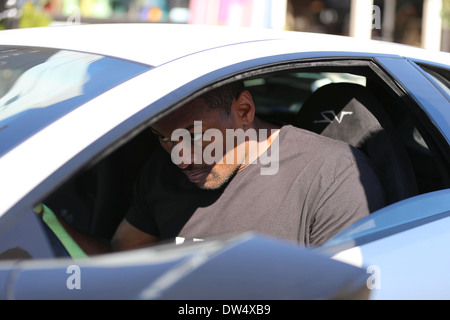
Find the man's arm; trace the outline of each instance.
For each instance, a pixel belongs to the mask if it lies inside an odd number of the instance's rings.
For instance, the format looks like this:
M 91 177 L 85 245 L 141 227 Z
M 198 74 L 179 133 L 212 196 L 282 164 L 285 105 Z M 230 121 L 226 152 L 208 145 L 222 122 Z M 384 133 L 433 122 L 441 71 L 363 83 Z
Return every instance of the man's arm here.
M 384 192 L 378 178 L 365 158 L 359 155 L 355 150 L 356 161 L 347 167 L 349 162 L 347 158 L 336 157 L 336 164 L 344 169 L 336 170 L 337 174 L 332 182 L 321 196 L 314 215 L 313 222 L 310 228 L 310 244 L 315 246 L 320 245 L 344 229 L 368 215 L 372 212 L 381 208 L 385 205 L 385 199 Z
M 148 234 L 136 228 L 124 219 L 120 224 L 115 233 L 113 237 L 111 242 L 111 246 L 113 251 L 122 251 L 140 248 L 146 247 L 155 244 L 159 241 L 159 238 Z

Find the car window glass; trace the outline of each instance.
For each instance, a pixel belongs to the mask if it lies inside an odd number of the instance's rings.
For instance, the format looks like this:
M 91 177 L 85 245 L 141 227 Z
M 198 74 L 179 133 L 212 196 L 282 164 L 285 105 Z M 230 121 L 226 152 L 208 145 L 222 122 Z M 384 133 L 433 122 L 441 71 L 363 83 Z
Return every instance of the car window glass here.
M 109 57 L 79 52 L 41 48 L 0 46 L 0 156 L 37 131 L 96 96 L 132 77 L 149 69 L 151 67 Z
M 312 93 L 321 87 L 330 83 L 345 82 L 350 83 L 354 83 L 366 86 L 366 77 L 349 73 L 339 72 L 299 72 L 297 73 L 286 73 L 251 79 L 244 81 L 246 88 L 252 92 L 257 114 L 261 116 L 273 116 L 275 112 L 282 119 L 285 117 L 289 118 L 292 114 L 296 114 L 300 110 L 303 103 Z
M 442 90 L 442 91 L 446 93 L 449 98 L 450 98 L 450 70 L 442 68 L 426 65 L 421 64 L 420 66 L 428 75 Z

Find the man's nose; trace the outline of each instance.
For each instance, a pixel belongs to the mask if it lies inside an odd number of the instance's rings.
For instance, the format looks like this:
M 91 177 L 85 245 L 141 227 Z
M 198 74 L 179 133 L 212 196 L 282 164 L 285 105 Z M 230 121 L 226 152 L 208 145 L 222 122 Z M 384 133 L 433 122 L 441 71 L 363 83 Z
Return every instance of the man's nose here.
M 185 169 L 192 164 L 201 164 L 202 162 L 202 155 L 201 151 L 203 151 L 199 148 L 195 148 L 192 144 L 185 143 L 187 142 L 179 141 L 181 142 L 175 142 L 171 148 L 170 152 L 174 152 L 174 148 L 176 153 L 177 152 L 178 152 L 177 156 L 181 157 L 181 161 L 177 166 L 181 169 Z M 180 143 L 184 143 L 184 145 L 179 145 Z M 175 146 L 179 146 L 176 149 Z

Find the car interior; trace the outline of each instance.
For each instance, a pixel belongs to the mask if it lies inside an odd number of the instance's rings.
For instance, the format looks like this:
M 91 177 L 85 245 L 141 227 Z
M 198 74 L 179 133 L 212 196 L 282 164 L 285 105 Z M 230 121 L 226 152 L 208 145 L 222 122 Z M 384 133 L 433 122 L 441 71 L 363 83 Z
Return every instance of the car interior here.
M 252 94 L 255 103 L 257 116 L 265 120 L 281 125 L 289 124 L 346 142 L 362 150 L 370 159 L 387 195 L 389 204 L 417 195 L 445 188 L 450 185 L 449 171 L 444 157 L 439 148 L 439 136 L 426 122 L 423 113 L 402 90 L 390 78 L 367 62 L 354 65 L 340 62 L 336 64 L 312 65 L 288 68 L 283 67 L 240 75 L 246 87 Z M 42 202 L 74 228 L 83 233 L 108 240 L 112 237 L 118 225 L 123 218 L 131 201 L 134 182 L 139 175 L 140 170 L 151 154 L 154 147 L 159 143 L 149 126 L 104 158 L 78 173 Z

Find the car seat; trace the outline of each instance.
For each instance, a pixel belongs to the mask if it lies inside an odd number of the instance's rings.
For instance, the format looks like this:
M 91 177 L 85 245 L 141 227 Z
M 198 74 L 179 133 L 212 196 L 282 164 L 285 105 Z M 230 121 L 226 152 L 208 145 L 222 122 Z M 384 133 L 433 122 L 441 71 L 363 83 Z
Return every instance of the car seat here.
M 324 86 L 315 91 L 304 103 L 295 118 L 294 125 L 328 137 L 346 142 L 364 152 L 369 158 L 385 192 L 387 205 L 417 194 L 417 185 L 413 170 L 405 148 L 396 136 L 391 122 L 377 98 L 364 86 L 351 83 L 333 83 Z

